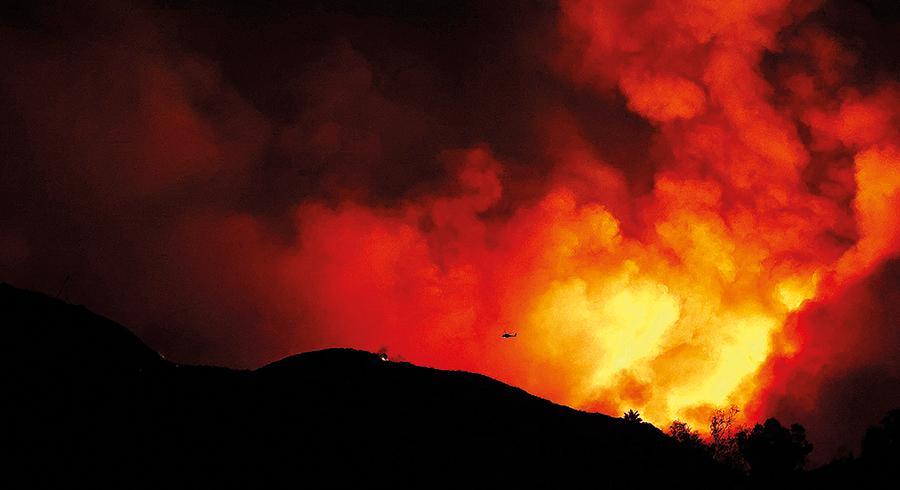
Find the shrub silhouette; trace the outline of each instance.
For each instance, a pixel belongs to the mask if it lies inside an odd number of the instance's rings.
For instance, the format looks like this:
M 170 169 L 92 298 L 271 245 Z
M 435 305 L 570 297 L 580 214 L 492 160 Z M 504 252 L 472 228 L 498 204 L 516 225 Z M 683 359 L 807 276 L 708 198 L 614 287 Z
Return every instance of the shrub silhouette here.
M 805 429 L 799 424 L 792 424 L 789 429 L 784 427 L 774 418 L 770 418 L 763 424 L 758 423 L 751 429 L 740 430 L 736 435 L 737 448 L 744 460 L 749 466 L 751 475 L 770 477 L 780 477 L 800 469 L 805 465 L 807 456 L 812 450 L 812 444 L 806 440 Z

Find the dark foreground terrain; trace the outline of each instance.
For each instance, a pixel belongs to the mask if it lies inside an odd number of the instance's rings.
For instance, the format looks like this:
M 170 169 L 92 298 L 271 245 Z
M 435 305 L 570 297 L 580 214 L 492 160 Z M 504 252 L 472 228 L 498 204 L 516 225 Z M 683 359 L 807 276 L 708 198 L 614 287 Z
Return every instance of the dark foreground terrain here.
M 0 288 L 0 330 L 4 392 L 3 444 L 9 454 L 2 479 L 9 483 L 23 477 L 33 486 L 85 484 L 128 488 L 185 486 L 274 487 L 382 486 L 433 488 L 530 487 L 563 488 L 746 488 L 753 483 L 702 455 L 687 450 L 653 426 L 562 407 L 481 375 L 419 367 L 405 362 L 385 362 L 379 355 L 350 349 L 333 349 L 296 355 L 252 371 L 172 364 L 159 356 L 126 329 L 79 306 L 2 284 Z

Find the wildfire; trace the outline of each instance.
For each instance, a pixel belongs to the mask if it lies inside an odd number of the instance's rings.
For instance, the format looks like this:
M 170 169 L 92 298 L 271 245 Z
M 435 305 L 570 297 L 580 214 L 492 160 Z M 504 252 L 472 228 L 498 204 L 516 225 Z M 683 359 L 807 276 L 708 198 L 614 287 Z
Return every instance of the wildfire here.
M 1 101 L 0 280 L 57 293 L 62 275 L 71 275 L 66 297 L 129 326 L 146 342 L 178 362 L 253 368 L 297 352 L 337 346 L 377 351 L 382 347 L 419 365 L 479 372 L 558 403 L 614 415 L 635 409 L 648 421 L 665 428 L 674 418 L 704 428 L 714 410 L 736 406 L 748 421 L 831 410 L 817 429 L 804 420 L 811 434 L 838 426 L 849 399 L 859 414 L 872 402 L 871 424 L 900 401 L 884 393 L 900 393 L 896 266 L 900 250 L 900 91 L 896 69 L 861 51 L 875 45 L 841 37 L 890 28 L 848 1 L 562 0 L 552 8 L 525 2 L 512 9 L 470 7 L 430 16 L 393 7 L 387 18 L 362 10 L 324 15 L 315 9 L 254 17 L 250 9 L 159 9 L 151 3 L 113 0 L 0 13 Z M 896 29 L 885 36 L 892 57 Z M 852 392 L 865 381 L 872 396 Z
M 815 91 L 827 91 L 827 80 L 799 84 L 828 74 L 785 71 L 782 79 L 766 79 L 758 68 L 764 50 L 778 49 L 778 34 L 793 18 L 781 15 L 787 2 L 712 4 L 688 1 L 626 5 L 572 0 L 563 2 L 559 25 L 565 48 L 550 63 L 587 89 L 616 83 L 632 110 L 653 123 L 667 156 L 657 163 L 652 193 L 631 197 L 623 174 L 597 156 L 597 149 L 558 108 L 539 115 L 549 155 L 556 163 L 549 190 L 534 204 L 516 207 L 510 217 L 490 217 L 504 196 L 503 165 L 487 147 L 446 154 L 447 168 L 456 169 L 457 183 L 445 194 L 411 200 L 389 213 L 352 206 L 328 210 L 310 204 L 296 212 L 308 241 L 288 263 L 286 278 L 317 278 L 300 302 L 314 305 L 324 321 L 365 345 L 389 338 L 404 352 L 422 352 L 430 365 L 480 371 L 564 404 L 612 414 L 638 408 L 648 421 L 664 426 L 676 418 L 702 428 L 713 409 L 734 405 L 752 408 L 769 383 L 760 371 L 769 360 L 795 356 L 803 342 L 780 333 L 791 315 L 843 282 L 858 276 L 897 245 L 893 200 L 898 197 L 896 150 L 866 137 L 894 135 L 885 128 L 874 132 L 863 122 L 882 96 L 846 104 L 837 110 Z M 836 138 L 855 149 L 855 179 L 847 181 L 838 162 L 825 161 L 819 146 Z M 495 346 L 489 340 L 499 324 L 522 334 L 515 345 Z M 823 61 L 839 47 L 812 31 L 795 35 L 834 48 L 810 55 Z M 826 177 L 814 186 L 804 180 L 803 171 L 818 165 Z M 796 128 L 804 120 L 815 129 L 815 142 L 807 144 Z M 789 95 L 782 104 L 773 101 L 773 82 Z M 859 242 L 850 247 L 854 231 L 846 223 L 858 220 Z

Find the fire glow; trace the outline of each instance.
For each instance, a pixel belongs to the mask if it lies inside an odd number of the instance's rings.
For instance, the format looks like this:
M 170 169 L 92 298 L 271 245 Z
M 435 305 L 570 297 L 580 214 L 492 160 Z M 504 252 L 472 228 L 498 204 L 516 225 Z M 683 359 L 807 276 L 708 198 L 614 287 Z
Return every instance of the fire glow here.
M 528 7 L 515 22 L 488 8 L 453 27 L 424 28 L 399 15 L 395 22 L 369 16 L 301 14 L 274 22 L 224 18 L 205 12 L 97 5 L 83 13 L 108 30 L 87 32 L 62 13 L 39 19 L 54 28 L 43 31 L 2 27 L 0 39 L 22 56 L 2 55 L 4 128 L 0 140 L 10 165 L 0 191 L 5 218 L 0 223 L 0 279 L 56 293 L 59 274 L 72 276 L 64 295 L 128 326 L 150 345 L 178 362 L 255 367 L 297 352 L 338 346 L 385 352 L 421 365 L 480 372 L 560 404 L 616 415 L 632 408 L 661 428 L 676 418 L 703 430 L 713 410 L 736 405 L 748 422 L 775 415 L 805 424 L 813 440 L 822 428 L 809 421 L 815 411 L 840 406 L 841 382 L 868 373 L 875 391 L 900 386 L 897 333 L 886 305 L 898 289 L 891 268 L 900 249 L 900 90 L 895 73 L 862 66 L 850 43 L 828 28 L 828 13 L 851 4 L 785 0 L 718 2 L 704 0 L 610 1 L 564 0 L 553 10 Z M 880 393 L 870 423 L 900 400 Z
M 825 99 L 827 73 L 790 71 L 779 82 L 801 88 L 784 107 L 772 103 L 772 87 L 758 68 L 764 49 L 777 49 L 776 33 L 792 18 L 779 16 L 786 2 L 730 4 L 722 12 L 695 2 L 658 2 L 639 12 L 607 2 L 563 1 L 560 28 L 569 44 L 552 62 L 586 86 L 614 81 L 627 97 L 629 107 L 655 124 L 659 140 L 673 152 L 657 171 L 651 193 L 621 202 L 628 189 L 621 173 L 601 160 L 564 115 L 552 114 L 542 121 L 556 165 L 550 188 L 536 204 L 518 207 L 508 220 L 484 217 L 501 199 L 504 166 L 486 146 L 444 155 L 456 173 L 455 193 L 408 202 L 388 212 L 345 203 L 334 210 L 311 204 L 296 210 L 302 237 L 312 237 L 285 263 L 284 280 L 316 278 L 299 295 L 298 304 L 313 305 L 325 322 L 366 348 L 386 342 L 413 359 L 425 359 L 434 366 L 482 371 L 563 404 L 612 414 L 639 408 L 647 420 L 663 426 L 677 418 L 703 428 L 712 409 L 733 405 L 751 408 L 767 387 L 759 371 L 767 359 L 793 356 L 803 340 L 773 342 L 790 315 L 829 290 L 858 276 L 896 250 L 896 212 L 898 162 L 893 130 L 878 101 L 895 93 L 891 87 L 867 97 L 851 91 L 842 106 Z M 844 147 L 853 157 L 853 177 L 829 161 L 811 162 L 825 145 Z M 822 64 L 839 46 L 813 31 L 807 35 L 826 47 L 809 57 Z M 821 165 L 828 176 L 813 189 L 800 175 L 809 165 Z M 515 346 L 496 344 L 494 336 L 504 329 L 521 333 Z M 814 126 L 813 141 L 804 143 L 796 129 L 799 121 Z M 869 181 L 872 171 L 883 177 Z

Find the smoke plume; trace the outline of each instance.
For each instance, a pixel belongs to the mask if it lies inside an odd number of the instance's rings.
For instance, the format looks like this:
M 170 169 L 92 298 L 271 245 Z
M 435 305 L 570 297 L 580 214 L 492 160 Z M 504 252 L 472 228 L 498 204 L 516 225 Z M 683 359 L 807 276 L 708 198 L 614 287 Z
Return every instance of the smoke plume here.
M 703 428 L 713 410 L 736 404 L 747 423 L 773 416 L 805 425 L 819 461 L 853 449 L 866 427 L 900 404 L 900 334 L 896 323 L 900 272 L 900 88 L 894 43 L 897 14 L 879 4 L 777 0 L 717 3 L 703 0 L 512 2 L 405 2 L 373 6 L 347 2 L 265 2 L 252 9 L 238 2 L 95 1 L 81 3 L 15 3 L 2 11 L 0 66 L 0 280 L 81 303 L 129 328 L 172 361 L 254 368 L 294 353 L 333 346 L 389 351 L 416 364 L 480 372 L 559 403 L 615 415 L 632 408 L 659 426 L 678 419 Z

